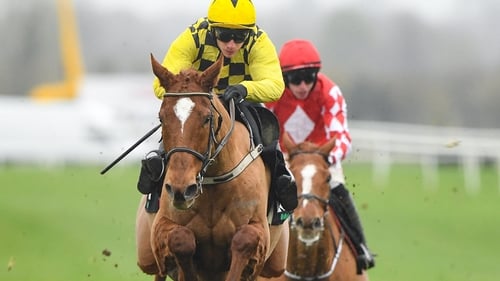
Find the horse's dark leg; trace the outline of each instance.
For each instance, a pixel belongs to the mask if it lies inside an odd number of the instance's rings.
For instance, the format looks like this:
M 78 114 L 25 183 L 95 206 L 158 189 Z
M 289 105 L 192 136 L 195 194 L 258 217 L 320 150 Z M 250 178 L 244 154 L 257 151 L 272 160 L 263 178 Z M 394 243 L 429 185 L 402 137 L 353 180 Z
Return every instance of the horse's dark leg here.
M 162 277 L 158 275 L 156 275 L 154 281 L 166 281 L 166 277 Z
M 225 281 L 255 280 L 261 270 L 265 260 L 266 252 L 266 248 L 264 236 L 264 230 L 256 224 L 252 225 L 244 225 L 236 232 L 232 240 L 231 247 L 231 253 L 232 255 L 230 269 Z
M 195 270 L 193 262 L 193 256 L 195 252 L 196 248 L 196 242 L 194 234 L 189 228 L 182 226 L 177 226 L 171 230 L 168 236 L 168 246 L 170 251 L 175 257 L 178 267 L 179 265 L 178 276 L 178 281 L 193 281 L 197 280 L 197 276 Z

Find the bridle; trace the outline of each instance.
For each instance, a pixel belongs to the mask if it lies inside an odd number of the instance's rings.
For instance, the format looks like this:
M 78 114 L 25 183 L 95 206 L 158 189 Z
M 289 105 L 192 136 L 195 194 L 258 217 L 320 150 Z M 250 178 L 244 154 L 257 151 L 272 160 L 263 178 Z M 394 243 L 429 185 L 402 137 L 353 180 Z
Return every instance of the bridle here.
M 341 255 L 345 238 L 345 233 L 343 229 L 344 228 L 340 228 L 340 237 L 337 245 L 333 229 L 331 224 L 327 224 L 329 233 L 333 243 L 335 250 L 335 255 L 332 260 L 332 262 L 328 271 L 320 275 L 311 277 L 307 276 L 302 276 L 291 272 L 286 269 L 284 273 L 286 277 L 296 280 L 303 280 L 310 281 L 321 280 L 327 278 L 332 275 L 335 270 Z M 303 194 L 298 196 L 299 199 L 303 198 L 309 200 L 314 199 L 325 205 L 324 206 L 323 222 L 330 212 L 329 211 L 328 199 L 325 199 L 321 197 L 311 193 Z M 290 224 L 291 229 L 295 229 L 295 222 L 292 214 Z M 321 227 L 324 227 L 323 223 Z
M 308 281 L 321 280 L 327 278 L 332 275 L 335 270 L 339 260 L 342 251 L 345 238 L 345 233 L 343 229 L 344 228 L 340 228 L 340 235 L 338 245 L 335 238 L 333 229 L 331 224 L 327 224 L 329 233 L 333 243 L 335 250 L 335 255 L 328 271 L 320 275 L 311 277 L 307 276 L 302 276 L 295 274 L 291 272 L 286 269 L 284 273 L 286 277 L 296 280 L 304 280 Z M 324 231 L 324 222 L 329 213 L 329 200 L 317 195 L 313 193 L 307 193 L 298 195 L 298 199 L 315 200 L 321 203 L 323 207 L 323 219 L 320 226 L 322 231 Z M 298 154 L 309 153 L 320 154 L 327 163 L 329 163 L 328 156 L 318 151 L 295 151 L 289 155 L 289 161 Z M 293 213 L 290 220 L 290 227 L 292 230 L 296 227 L 296 223 L 293 218 Z
M 206 152 L 202 153 L 188 147 L 175 147 L 163 153 L 166 164 L 174 153 L 183 152 L 189 153 L 202 162 L 201 168 L 196 177 L 196 183 L 197 187 L 200 192 L 198 194 L 202 193 L 202 184 L 217 184 L 226 182 L 231 180 L 238 176 L 251 162 L 259 156 L 262 151 L 263 147 L 262 145 L 254 146 L 252 143 L 250 151 L 237 166 L 230 171 L 222 175 L 211 177 L 205 177 L 206 172 L 208 167 L 214 162 L 216 158 L 227 143 L 229 138 L 232 134 L 235 124 L 235 105 L 234 100 L 230 100 L 229 105 L 229 112 L 231 124 L 229 129 L 221 140 L 217 141 L 216 137 L 221 129 L 222 120 L 222 116 L 214 104 L 214 96 L 218 96 L 212 92 L 193 92 L 189 93 L 165 93 L 163 98 L 174 97 L 187 97 L 200 96 L 208 98 L 210 102 L 210 107 L 209 130 L 210 130 Z M 215 125 L 214 117 L 214 112 L 218 114 L 217 123 Z

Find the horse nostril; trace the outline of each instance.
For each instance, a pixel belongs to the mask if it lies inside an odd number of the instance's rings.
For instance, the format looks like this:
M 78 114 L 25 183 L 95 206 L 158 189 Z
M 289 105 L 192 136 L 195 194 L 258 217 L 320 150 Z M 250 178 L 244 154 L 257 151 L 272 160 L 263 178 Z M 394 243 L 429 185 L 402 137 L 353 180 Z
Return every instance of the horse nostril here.
M 187 200 L 198 195 L 199 189 L 198 190 L 198 185 L 194 184 L 192 184 L 187 187 L 184 193 L 184 196 L 186 199 Z
M 172 189 L 171 185 L 167 184 L 165 184 L 165 187 L 167 192 L 171 197 L 172 195 Z
M 300 217 L 296 219 L 296 226 L 302 227 L 304 226 L 304 222 L 302 218 L 303 217 Z
M 313 228 L 317 229 L 321 229 L 323 226 L 323 220 L 320 218 L 315 218 L 313 221 Z

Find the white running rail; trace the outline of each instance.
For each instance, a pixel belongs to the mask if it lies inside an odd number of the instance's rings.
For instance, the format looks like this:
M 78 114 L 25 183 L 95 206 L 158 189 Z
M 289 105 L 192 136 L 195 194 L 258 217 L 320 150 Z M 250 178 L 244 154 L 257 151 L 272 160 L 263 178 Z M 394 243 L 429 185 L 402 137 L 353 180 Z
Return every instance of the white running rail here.
M 420 163 L 423 173 L 423 179 L 426 186 L 436 187 L 438 177 L 438 165 L 450 163 L 463 165 L 465 186 L 468 192 L 473 193 L 478 192 L 481 185 L 480 178 L 480 166 L 487 163 L 496 165 L 499 193 L 500 191 L 500 129 L 479 129 L 452 127 L 442 127 L 422 125 L 381 122 L 359 121 L 350 121 L 350 129 L 353 141 L 353 149 L 348 161 L 357 162 L 373 162 L 374 182 L 383 185 L 387 181 L 392 163 Z

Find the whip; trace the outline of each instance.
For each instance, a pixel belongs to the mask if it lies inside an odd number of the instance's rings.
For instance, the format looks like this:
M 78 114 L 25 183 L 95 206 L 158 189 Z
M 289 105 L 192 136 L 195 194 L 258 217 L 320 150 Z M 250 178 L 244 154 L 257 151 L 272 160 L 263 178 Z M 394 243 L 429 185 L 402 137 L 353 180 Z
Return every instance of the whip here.
M 146 139 L 148 138 L 161 127 L 161 124 L 159 124 L 156 126 L 147 133 L 129 148 L 118 157 L 111 163 L 100 172 L 101 175 L 105 174 L 111 168 L 120 161 Z

